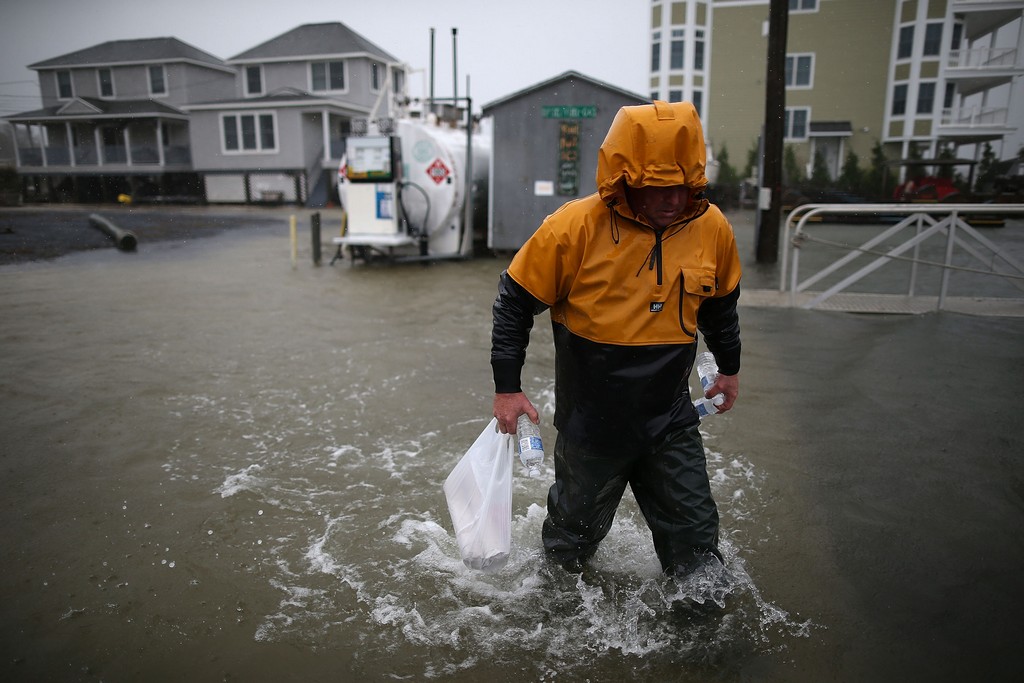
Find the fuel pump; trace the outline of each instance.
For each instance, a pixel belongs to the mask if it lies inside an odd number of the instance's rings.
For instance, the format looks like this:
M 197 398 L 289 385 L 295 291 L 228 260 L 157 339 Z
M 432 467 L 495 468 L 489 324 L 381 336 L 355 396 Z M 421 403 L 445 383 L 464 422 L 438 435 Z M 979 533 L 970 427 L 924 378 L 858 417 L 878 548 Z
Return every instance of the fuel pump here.
M 401 144 L 398 136 L 383 136 L 353 137 L 347 140 L 345 178 L 348 184 L 345 200 L 348 217 L 348 234 L 339 240 L 345 245 L 359 245 L 373 248 L 402 246 L 413 243 L 413 239 L 405 232 L 401 206 L 398 197 L 402 176 Z

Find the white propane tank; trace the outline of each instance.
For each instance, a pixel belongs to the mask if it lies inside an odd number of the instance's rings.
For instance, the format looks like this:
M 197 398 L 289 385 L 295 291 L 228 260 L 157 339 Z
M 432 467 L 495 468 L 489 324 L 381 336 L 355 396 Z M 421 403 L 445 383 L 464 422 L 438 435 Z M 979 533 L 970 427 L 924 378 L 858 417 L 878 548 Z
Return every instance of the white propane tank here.
M 402 178 L 395 195 L 411 231 L 426 229 L 428 237 L 427 255 L 436 258 L 472 255 L 473 235 L 465 220 L 466 167 L 467 131 L 463 128 L 454 128 L 413 119 L 399 119 L 395 129 L 400 141 L 402 164 Z M 472 135 L 473 223 L 477 230 L 486 231 L 491 143 L 491 134 L 477 126 Z M 338 192 L 344 205 L 349 183 L 342 175 Z M 418 253 L 418 245 L 403 247 L 403 252 L 410 255 Z M 358 226 L 350 225 L 350 232 L 358 231 Z

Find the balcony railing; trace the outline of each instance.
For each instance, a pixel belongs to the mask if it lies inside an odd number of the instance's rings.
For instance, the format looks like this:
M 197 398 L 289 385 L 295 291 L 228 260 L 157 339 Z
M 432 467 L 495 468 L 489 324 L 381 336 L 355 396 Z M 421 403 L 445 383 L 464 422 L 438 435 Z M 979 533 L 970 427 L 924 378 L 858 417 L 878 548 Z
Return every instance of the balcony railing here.
M 1017 63 L 1017 49 L 1013 47 L 1006 48 L 992 47 L 975 48 L 956 50 L 951 50 L 948 57 L 947 68 L 954 69 L 1001 69 L 1012 68 L 1022 66 Z
M 132 145 L 130 150 L 122 145 L 103 145 L 97 154 L 97 147 L 86 145 L 71 148 L 64 146 L 48 146 L 43 150 L 36 147 L 18 147 L 19 166 L 25 168 L 70 167 L 73 153 L 75 167 L 144 165 L 149 166 L 160 164 L 160 157 L 156 145 Z M 190 148 L 185 145 L 174 145 L 163 148 L 163 166 L 187 166 L 191 164 Z
M 939 125 L 945 126 L 980 127 L 1005 126 L 1008 121 L 1009 109 L 1005 107 L 970 107 L 963 109 L 943 109 Z

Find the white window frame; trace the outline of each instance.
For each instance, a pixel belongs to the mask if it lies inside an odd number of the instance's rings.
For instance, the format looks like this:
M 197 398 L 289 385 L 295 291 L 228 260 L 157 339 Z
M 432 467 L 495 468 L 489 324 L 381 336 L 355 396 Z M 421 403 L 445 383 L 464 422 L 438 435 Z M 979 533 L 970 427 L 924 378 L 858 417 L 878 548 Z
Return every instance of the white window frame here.
M 789 0 L 789 13 L 806 13 L 819 11 L 819 6 L 820 0 Z M 813 5 L 807 8 L 805 5 Z
M 113 69 L 108 67 L 99 67 L 96 72 L 97 84 L 97 93 L 101 99 L 111 99 L 116 98 L 116 90 Z M 103 91 L 103 80 L 102 75 L 104 71 L 109 74 L 110 94 L 105 94 Z
M 785 85 L 786 89 L 793 90 L 803 90 L 812 89 L 814 84 L 815 66 L 815 53 L 791 53 L 786 55 L 786 63 L 792 61 L 793 67 L 789 71 L 794 82 L 787 81 Z M 804 84 L 796 82 L 798 71 L 798 64 L 801 59 L 807 59 L 810 63 L 808 82 Z
M 69 100 L 75 98 L 75 93 L 74 82 L 71 70 L 67 69 L 61 69 L 54 72 L 55 74 L 55 85 L 58 99 L 63 100 Z M 67 78 L 69 94 L 65 96 L 61 91 L 61 74 L 67 74 Z
M 264 95 L 266 89 L 263 65 L 246 65 L 243 69 L 243 90 L 246 97 L 256 97 Z M 249 81 L 249 69 L 255 69 L 258 71 L 260 84 L 260 90 L 256 92 L 250 90 Z
M 274 154 L 278 153 L 280 148 L 279 133 L 276 112 L 272 110 L 255 110 L 247 111 L 222 112 L 219 117 L 219 133 L 222 154 L 229 155 Z M 263 147 L 263 141 L 260 132 L 260 119 L 264 116 L 270 116 L 272 121 L 274 141 L 274 147 Z M 256 146 L 252 148 L 245 148 L 242 130 L 242 118 L 253 118 Z M 229 149 L 227 144 L 226 123 L 227 119 L 232 119 L 238 146 L 237 149 Z
M 347 59 L 332 59 L 330 60 L 319 60 L 310 62 L 308 68 L 309 88 L 310 92 L 321 93 L 347 93 L 349 89 L 350 77 Z M 341 89 L 332 89 L 330 86 L 330 65 L 336 63 L 340 63 L 342 68 L 342 77 L 344 84 Z M 314 66 L 320 64 L 325 65 L 326 89 L 317 89 L 314 85 Z
M 149 64 L 146 71 L 149 93 L 151 97 L 166 97 L 169 93 L 169 89 L 167 71 L 165 65 L 161 64 Z M 153 76 L 153 69 L 160 69 L 163 91 L 158 92 L 153 90 L 154 81 Z
M 792 142 L 806 142 L 809 138 L 809 132 L 811 117 L 811 107 L 787 107 L 785 110 L 785 127 L 784 140 Z M 802 137 L 797 137 L 793 136 L 793 128 L 794 118 L 793 113 L 797 111 L 802 111 L 806 113 L 804 129 L 804 133 Z

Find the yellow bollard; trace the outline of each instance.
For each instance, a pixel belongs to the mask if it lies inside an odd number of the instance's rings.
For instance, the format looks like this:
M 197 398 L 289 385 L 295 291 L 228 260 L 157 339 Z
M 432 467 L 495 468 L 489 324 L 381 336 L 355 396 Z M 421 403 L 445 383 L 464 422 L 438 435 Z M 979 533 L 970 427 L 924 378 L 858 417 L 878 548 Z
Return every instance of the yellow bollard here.
M 293 269 L 297 267 L 297 229 L 296 216 L 291 214 L 290 219 L 290 228 L 291 250 L 291 261 Z

